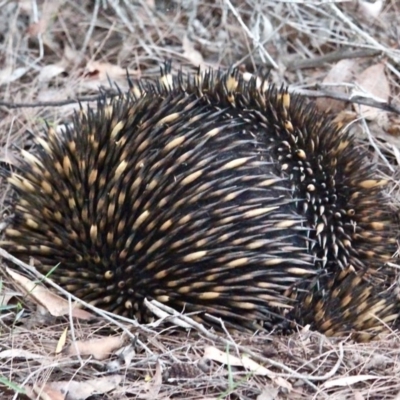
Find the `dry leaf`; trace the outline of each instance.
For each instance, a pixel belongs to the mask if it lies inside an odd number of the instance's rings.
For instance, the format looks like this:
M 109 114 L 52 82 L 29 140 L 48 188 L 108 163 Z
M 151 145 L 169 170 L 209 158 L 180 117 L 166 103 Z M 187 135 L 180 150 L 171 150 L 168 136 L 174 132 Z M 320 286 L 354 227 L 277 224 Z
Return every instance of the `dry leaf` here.
M 43 85 L 43 89 L 39 90 L 36 96 L 36 101 L 41 102 L 49 102 L 60 101 L 65 100 L 69 93 L 68 89 L 65 91 L 61 91 L 57 88 L 49 87 L 47 85 Z M 70 110 L 79 109 L 79 104 L 71 103 L 71 104 L 63 106 L 63 111 L 67 116 Z
M 246 356 L 243 356 L 241 359 L 228 353 L 222 351 L 212 346 L 207 346 L 204 351 L 204 357 L 221 363 L 226 365 L 239 366 L 244 367 L 252 372 L 257 375 L 267 376 L 271 378 L 275 378 L 276 374 L 264 367 L 258 364 Z
M 5 290 L 4 292 L 0 294 L 0 307 L 6 307 L 11 299 L 17 296 L 20 296 L 21 294 L 21 293 L 9 290 Z M 1 231 L 1 227 L 0 229 Z
M 334 65 L 332 67 L 324 79 L 322 83 L 329 84 L 336 84 L 349 83 L 353 82 L 354 76 L 358 68 L 358 61 L 355 59 L 345 59 L 340 61 Z M 334 99 L 318 98 L 315 103 L 319 110 L 323 112 L 329 112 L 338 113 L 344 109 L 345 103 Z M 340 93 L 345 93 L 345 88 L 338 86 L 334 90 Z
M 394 154 L 398 165 L 400 165 L 400 151 L 398 147 L 392 144 L 391 147 L 392 150 Z
M 383 63 L 378 63 L 366 69 L 358 76 L 357 81 L 358 84 L 365 92 L 378 101 L 388 102 L 390 95 L 390 86 L 385 73 L 385 67 Z M 374 120 L 381 114 L 385 112 L 374 107 L 363 105 L 359 105 L 355 104 L 355 109 L 358 109 L 360 114 L 365 118 L 369 120 Z
M 118 375 L 112 375 L 90 380 L 80 382 L 72 381 L 61 381 L 49 383 L 45 386 L 52 389 L 57 392 L 64 393 L 68 393 L 68 400 L 84 400 L 90 397 L 97 395 L 101 395 L 109 392 L 117 388 L 122 381 L 122 377 Z
M 48 24 L 48 20 L 46 18 L 42 18 L 37 22 L 32 24 L 28 27 L 27 32 L 28 36 L 31 37 L 37 36 L 39 34 L 44 34 L 47 29 Z
M 63 4 L 59 1 L 50 1 L 46 2 L 46 6 L 42 7 L 40 20 L 33 22 L 29 27 L 28 25 L 27 34 L 32 37 L 51 31 L 48 29 L 49 23 L 54 16 L 57 15 L 59 7 Z
M 349 386 L 359 382 L 361 382 L 369 380 L 374 380 L 379 379 L 379 376 L 373 375 L 357 375 L 355 376 L 349 376 L 336 379 L 333 379 L 325 382 L 323 385 L 324 388 L 330 388 L 340 386 Z
M 127 70 L 116 65 L 109 63 L 100 62 L 96 61 L 90 61 L 86 66 L 83 74 L 85 79 L 80 83 L 84 88 L 97 90 L 101 86 L 109 86 L 110 81 L 115 83 L 123 90 L 128 90 Z M 137 71 L 129 70 L 128 71 L 129 74 L 135 75 Z
M 1 352 L 0 353 L 0 359 L 6 359 L 11 360 L 15 358 L 20 358 L 28 360 L 40 359 L 44 359 L 47 357 L 34 353 L 32 353 L 26 350 L 20 349 L 11 349 L 9 350 L 5 350 Z
M 74 49 L 66 44 L 63 51 L 63 55 L 62 62 L 68 65 L 73 64 L 77 64 L 82 58 L 83 57 L 81 53 L 75 49 Z
M 354 400 L 365 400 L 365 398 L 360 391 L 355 391 L 354 394 Z
M 49 81 L 56 76 L 61 74 L 61 73 L 65 72 L 65 67 L 60 64 L 51 64 L 43 67 L 41 69 L 39 73 L 38 78 L 39 81 L 44 82 Z
M 273 35 L 274 31 L 274 27 L 269 18 L 263 13 L 259 12 L 255 12 L 252 16 L 250 25 L 251 27 L 251 32 L 255 40 L 260 43 L 265 43 Z
M 44 386 L 42 385 L 36 385 L 34 386 L 34 390 L 35 394 L 40 395 L 40 399 L 45 400 L 64 400 L 66 399 L 65 395 L 66 394 L 61 391 L 52 389 L 49 385 L 45 384 Z M 35 399 L 37 399 L 36 396 Z
M 68 347 L 64 349 L 63 353 L 67 355 L 73 356 L 78 354 L 83 355 L 92 355 L 95 359 L 100 360 L 106 359 L 110 354 L 114 352 L 125 344 L 125 340 L 123 336 L 111 336 L 107 337 L 85 341 L 76 341 L 75 343 L 71 343 Z
M 69 302 L 68 301 L 53 293 L 43 286 L 34 282 L 33 282 L 24 276 L 16 272 L 9 268 L 6 268 L 6 271 L 13 280 L 18 286 L 22 292 L 31 297 L 37 304 L 45 309 L 52 315 L 57 317 L 69 314 L 70 310 Z M 94 317 L 91 314 L 84 310 L 78 308 L 77 305 L 72 304 L 72 316 L 81 319 L 89 319 Z
M 194 48 L 194 44 L 189 40 L 187 36 L 186 35 L 183 39 L 182 43 L 183 53 L 183 57 L 190 61 L 193 65 L 197 67 L 201 67 L 204 63 L 203 57 L 199 51 L 198 51 Z
M 241 366 L 252 372 L 255 375 L 267 376 L 268 377 L 281 387 L 283 387 L 290 391 L 292 390 L 292 386 L 289 382 L 282 378 L 277 376 L 274 372 L 264 367 L 252 360 L 246 355 L 243 355 L 241 359 L 237 357 L 222 351 L 212 346 L 207 346 L 204 351 L 204 357 L 221 363 L 227 365 L 237 366 Z
M 22 67 L 14 69 L 11 68 L 11 67 L 7 67 L 2 70 L 0 70 L 0 85 L 10 83 L 18 79 L 24 75 L 28 70 L 28 68 Z
M 358 10 L 363 17 L 368 21 L 371 21 L 371 19 L 376 19 L 381 13 L 382 12 L 384 3 L 383 0 L 378 0 L 373 3 L 366 1 L 359 0 L 358 5 Z
M 59 339 L 56 347 L 55 354 L 59 354 L 61 352 L 65 345 L 67 337 L 68 328 L 65 328 L 62 334 Z
M 150 381 L 146 383 L 145 390 L 147 393 L 143 397 L 143 398 L 151 400 L 159 398 L 160 397 L 158 397 L 162 382 L 162 370 L 161 363 L 157 360 L 155 373 L 153 377 Z
M 136 351 L 134 346 L 132 344 L 128 344 L 128 345 L 122 348 L 115 353 L 119 356 L 118 357 L 123 359 L 126 367 L 129 367 L 131 364 L 133 359 L 136 355 Z
M 274 400 L 278 399 L 278 395 L 279 391 L 278 389 L 272 386 L 266 386 L 260 394 L 258 395 L 256 400 Z

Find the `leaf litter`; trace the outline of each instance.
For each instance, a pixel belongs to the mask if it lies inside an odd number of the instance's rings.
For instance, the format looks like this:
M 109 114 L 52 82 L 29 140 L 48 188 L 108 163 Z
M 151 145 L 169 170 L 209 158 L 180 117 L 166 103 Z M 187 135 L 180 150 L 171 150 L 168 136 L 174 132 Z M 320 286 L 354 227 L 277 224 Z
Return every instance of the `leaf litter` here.
M 399 64 L 398 33 L 399 3 L 393 0 L 342 2 L 318 1 L 296 2 L 259 2 L 254 0 L 144 1 L 85 0 L 78 3 L 73 1 L 9 1 L 0 4 L 0 124 L 3 141 L 1 160 L 15 162 L 14 154 L 18 147 L 33 152 L 32 133 L 41 134 L 46 121 L 55 126 L 68 124 L 74 111 L 80 108 L 77 99 L 95 105 L 99 89 L 110 91 L 127 89 L 126 72 L 134 78 L 157 76 L 160 63 L 171 58 L 174 70 L 194 71 L 199 67 L 225 68 L 234 63 L 247 76 L 268 73 L 270 81 L 279 85 L 283 83 L 317 101 L 321 112 L 334 113 L 339 123 L 348 124 L 365 142 L 382 171 L 395 181 L 399 175 Z M 1 398 L 58 399 L 127 399 L 131 398 L 168 399 L 392 399 L 400 395 L 399 363 L 400 347 L 398 333 L 394 332 L 368 344 L 356 344 L 347 339 L 329 339 L 305 329 L 284 337 L 266 333 L 220 335 L 178 315 L 164 316 L 152 324 L 140 326 L 131 321 L 80 308 L 77 301 L 36 279 L 8 271 L 14 263 L 3 261 L 1 294 L 0 343 Z M 2 213 L 7 219 L 11 192 L 3 181 Z M 398 205 L 398 190 L 393 189 L 393 203 Z M 173 325 L 181 317 L 183 328 Z

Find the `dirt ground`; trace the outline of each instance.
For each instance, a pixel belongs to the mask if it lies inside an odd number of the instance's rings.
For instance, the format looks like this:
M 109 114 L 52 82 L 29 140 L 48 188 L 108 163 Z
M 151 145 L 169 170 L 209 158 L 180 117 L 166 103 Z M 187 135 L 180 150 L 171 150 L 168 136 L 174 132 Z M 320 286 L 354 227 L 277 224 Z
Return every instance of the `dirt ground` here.
M 392 179 L 393 205 L 398 205 L 400 110 L 399 88 L 400 76 L 400 2 L 396 0 L 357 1 L 203 0 L 84 0 L 80 1 L 0 0 L 0 162 L 13 164 L 18 148 L 31 149 L 33 137 L 44 131 L 46 121 L 51 126 L 68 122 L 80 103 L 95 103 L 99 88 L 107 91 L 127 89 L 127 71 L 133 79 L 157 77 L 161 63 L 170 59 L 174 70 L 196 71 L 198 67 L 226 68 L 234 64 L 247 76 L 269 72 L 269 80 L 278 85 L 284 84 L 315 101 L 321 112 L 334 113 L 339 121 L 351 124 L 353 130 L 371 148 L 371 156 L 383 172 Z M 348 338 L 329 339 L 305 329 L 290 336 L 260 335 L 218 335 L 197 325 L 190 330 L 157 322 L 145 326 L 101 312 L 95 320 L 87 320 L 87 313 L 72 314 L 69 301 L 64 303 L 48 291 L 35 291 L 33 296 L 26 296 L 32 289 L 31 282 L 6 271 L 14 262 L 1 250 L 0 255 L 9 259 L 3 263 L 0 298 L 0 399 L 91 399 L 284 399 L 400 399 L 400 340 L 398 332 L 392 332 L 371 343 L 357 345 Z M 11 193 L 9 186 L 3 181 L 0 193 L 2 216 L 10 215 Z

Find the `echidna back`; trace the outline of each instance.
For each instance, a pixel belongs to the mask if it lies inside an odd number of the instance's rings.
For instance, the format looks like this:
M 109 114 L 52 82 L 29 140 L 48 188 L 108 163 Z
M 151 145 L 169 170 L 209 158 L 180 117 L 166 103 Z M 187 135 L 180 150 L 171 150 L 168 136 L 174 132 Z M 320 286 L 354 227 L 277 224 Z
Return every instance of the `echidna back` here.
M 260 320 L 269 327 L 283 319 L 291 307 L 297 307 L 296 296 L 305 297 L 311 285 L 327 285 L 330 279 L 351 266 L 357 275 L 390 259 L 393 243 L 389 213 L 382 205 L 388 202 L 383 190 L 384 182 L 376 177 L 364 152 L 353 143 L 351 137 L 320 116 L 298 96 L 291 96 L 283 89 L 270 88 L 265 92 L 257 89 L 255 79 L 246 84 L 234 70 L 226 74 L 207 74 L 183 79 L 181 75 L 174 79 L 164 73 L 158 85 L 140 83 L 133 86 L 130 94 L 99 102 L 97 110 L 88 109 L 76 115 L 73 125 L 59 135 L 50 129 L 47 142 L 40 140 L 37 156 L 25 155 L 18 172 L 12 174 L 10 180 L 19 195 L 12 227 L 7 229 L 8 241 L 3 243 L 14 253 L 21 256 L 32 256 L 40 262 L 40 270 L 45 274 L 60 262 L 51 277 L 80 298 L 112 311 L 146 320 L 143 298 L 154 299 L 168 304 L 179 310 L 207 312 L 243 327 Z

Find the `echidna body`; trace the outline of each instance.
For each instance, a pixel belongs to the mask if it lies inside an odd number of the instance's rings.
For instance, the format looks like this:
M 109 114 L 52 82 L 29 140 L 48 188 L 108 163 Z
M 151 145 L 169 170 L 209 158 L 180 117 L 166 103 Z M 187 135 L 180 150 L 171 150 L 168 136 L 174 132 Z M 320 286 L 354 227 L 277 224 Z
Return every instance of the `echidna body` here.
M 200 73 L 185 80 L 181 74 L 173 78 L 166 68 L 158 83 L 139 82 L 133 85 L 129 94 L 117 96 L 109 102 L 100 101 L 96 110 L 89 109 L 76 115 L 72 124 L 62 135 L 49 130 L 47 140 L 40 139 L 36 156 L 24 152 L 21 164 L 9 179 L 18 195 L 12 226 L 7 229 L 3 246 L 17 256 L 38 259 L 40 272 L 47 273 L 58 265 L 50 277 L 80 298 L 113 312 L 146 320 L 143 298 L 155 299 L 179 310 L 205 312 L 242 327 L 254 327 L 257 320 L 269 328 L 288 317 L 329 334 L 343 334 L 355 330 L 379 331 L 382 324 L 397 318 L 398 306 L 389 288 L 394 273 L 384 265 L 395 251 L 394 228 L 390 216 L 384 181 L 377 176 L 365 152 L 348 133 L 342 131 L 299 96 L 271 87 L 265 90 L 258 88 L 255 79 L 245 83 L 237 71 Z

